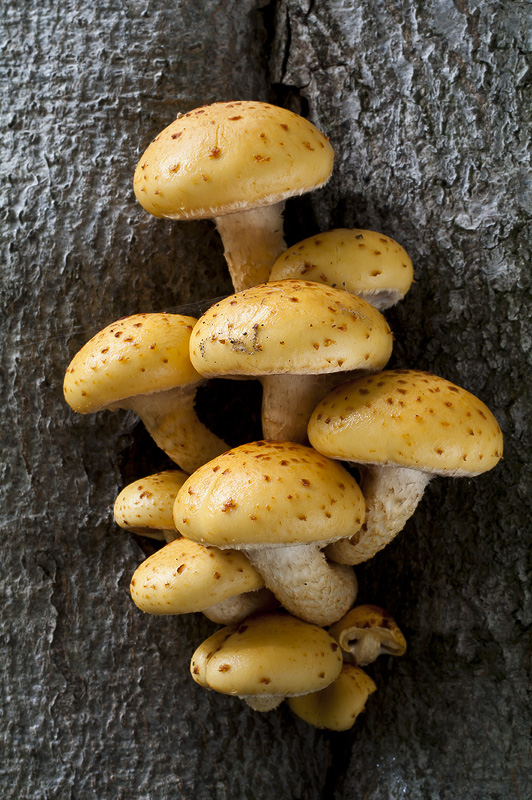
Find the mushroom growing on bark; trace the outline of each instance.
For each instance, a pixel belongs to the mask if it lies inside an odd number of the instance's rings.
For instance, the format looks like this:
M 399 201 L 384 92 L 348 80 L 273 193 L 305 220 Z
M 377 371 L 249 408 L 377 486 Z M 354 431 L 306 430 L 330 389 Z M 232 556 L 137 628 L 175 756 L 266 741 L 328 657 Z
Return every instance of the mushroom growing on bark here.
M 85 414 L 105 409 L 130 409 L 138 415 L 159 447 L 186 472 L 190 473 L 206 461 L 227 449 L 227 445 L 207 428 L 196 415 L 194 403 L 197 390 L 204 380 L 191 365 L 189 354 L 189 340 L 196 318 L 174 314 L 153 313 L 129 316 L 112 323 L 86 343 L 69 364 L 64 381 L 65 399 L 74 411 Z
M 413 281 L 413 270 L 412 261 L 402 246 L 386 235 L 373 231 L 358 229 L 334 229 L 308 238 L 294 245 L 281 254 L 273 266 L 270 276 L 271 281 L 294 278 L 312 281 L 343 289 L 361 297 L 380 310 L 388 308 L 404 298 Z
M 317 403 L 333 385 L 353 374 L 379 371 L 387 362 L 392 352 L 392 334 L 383 315 L 367 302 L 345 291 L 302 280 L 286 280 L 264 284 L 230 296 L 215 304 L 202 315 L 195 326 L 190 341 L 191 360 L 198 372 L 206 377 L 259 377 L 263 386 L 262 418 L 263 434 L 268 439 L 307 443 L 307 422 Z
M 131 597 L 138 609 L 151 614 L 174 615 L 197 612 L 203 612 L 209 619 L 220 624 L 237 623 L 254 612 L 272 610 L 278 604 L 272 594 L 265 588 L 263 579 L 242 553 L 228 550 L 224 551 L 179 538 L 160 549 L 139 565 L 132 578 L 130 586 Z
M 138 202 L 154 216 L 179 220 L 214 219 L 223 241 L 226 259 L 236 291 L 267 281 L 272 264 L 286 246 L 283 236 L 283 210 L 286 199 L 315 189 L 325 184 L 331 175 L 333 164 L 333 152 L 328 140 L 312 123 L 291 111 L 258 101 L 215 102 L 180 116 L 157 136 L 144 153 L 135 171 L 134 189 Z
M 314 727 L 340 731 L 345 731 L 352 727 L 360 713 L 364 711 L 367 699 L 377 688 L 373 680 L 361 668 L 349 663 L 344 663 L 339 676 L 325 688 L 309 694 L 288 698 L 287 701 L 290 708 L 295 714 Z
M 493 468 L 503 455 L 503 436 L 495 418 L 483 402 L 467 391 L 442 378 L 417 370 L 391 370 L 349 382 L 336 388 L 317 405 L 308 426 L 309 439 L 316 450 L 329 457 L 356 463 L 362 474 L 361 486 L 366 502 L 366 519 L 361 529 L 352 536 L 327 548 L 328 555 L 340 564 L 358 564 L 371 558 L 391 541 L 414 512 L 428 483 L 434 475 L 474 477 Z
M 321 550 L 326 544 L 352 533 L 352 519 L 360 526 L 364 517 L 364 500 L 355 479 L 341 465 L 318 454 L 310 448 L 292 443 L 259 441 L 234 448 L 200 468 L 186 481 L 178 494 L 174 509 L 174 523 L 187 539 L 222 548 L 241 549 L 262 575 L 265 583 L 285 608 L 297 617 L 321 625 L 331 624 L 345 614 L 351 606 L 358 589 L 353 569 L 328 562 Z
M 318 626 L 307 623 L 283 613 L 275 613 L 248 618 L 239 625 L 228 626 L 215 633 L 198 647 L 191 659 L 191 673 L 194 680 L 200 685 L 224 694 L 235 695 L 245 700 L 255 711 L 269 711 L 277 707 L 284 698 L 316 691 L 324 688 L 337 678 L 342 668 L 342 659 L 339 646 L 327 632 Z
M 133 482 L 124 488 L 117 497 L 114 504 L 114 514 L 115 522 L 121 527 L 140 535 L 159 540 L 173 541 L 178 536 L 173 519 L 173 507 L 177 493 L 189 475 L 181 470 L 166 470 Z
M 372 663 L 381 655 L 402 656 L 406 651 L 406 641 L 396 622 L 389 613 L 380 607 L 368 604 L 364 604 L 351 609 L 345 616 L 330 627 L 329 632 L 338 642 L 344 653 L 344 659 L 362 667 Z

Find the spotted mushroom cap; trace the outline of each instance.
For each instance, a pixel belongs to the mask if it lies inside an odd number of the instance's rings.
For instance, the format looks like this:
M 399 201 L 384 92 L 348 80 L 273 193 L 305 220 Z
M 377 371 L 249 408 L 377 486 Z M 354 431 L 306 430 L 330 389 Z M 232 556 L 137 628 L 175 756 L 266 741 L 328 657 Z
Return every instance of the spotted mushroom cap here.
M 293 443 L 260 441 L 242 445 L 230 450 L 199 468 L 184 484 L 177 496 L 174 508 L 174 524 L 182 534 L 192 540 L 221 547 L 251 547 L 265 545 L 326 542 L 349 536 L 360 527 L 364 519 L 365 508 L 362 494 L 355 480 L 343 466 L 320 455 L 310 448 Z
M 166 470 L 161 472 L 142 478 L 131 483 L 123 489 L 115 500 L 114 509 L 114 517 L 117 524 L 121 527 L 138 533 L 156 538 L 164 538 L 162 532 L 175 530 L 173 518 L 173 507 L 177 493 L 189 475 L 181 470 Z
M 223 694 L 243 696 L 271 695 L 290 696 L 322 689 L 336 679 L 342 668 L 341 652 L 337 643 L 324 629 L 283 613 L 274 613 L 249 618 L 239 625 L 228 626 L 218 631 L 197 648 L 191 659 L 191 673 L 194 680 L 203 687 L 213 689 Z
M 407 647 L 406 641 L 398 625 L 389 612 L 382 608 L 371 604 L 364 604 L 354 607 L 328 629 L 331 634 L 340 645 L 342 650 L 355 656 L 356 663 L 363 666 L 371 661 L 367 660 L 363 661 L 356 658 L 357 650 L 357 645 L 368 636 L 372 637 L 379 646 L 371 655 L 376 657 L 383 654 L 397 656 L 403 656 Z M 358 650 L 363 653 L 363 644 Z
M 261 576 L 242 553 L 208 547 L 181 538 L 171 542 L 147 558 L 136 570 L 130 584 L 131 597 L 138 608 L 147 613 L 156 614 L 180 614 L 202 611 L 231 597 L 257 590 L 265 586 Z
M 329 179 L 333 165 L 333 150 L 327 138 L 309 121 L 288 110 L 257 101 L 218 102 L 193 110 L 179 117 L 160 133 L 148 147 L 139 162 L 134 175 L 134 189 L 137 200 L 149 212 L 158 217 L 177 219 L 193 219 L 210 218 L 241 210 L 265 206 L 319 187 Z
M 373 231 L 358 229 L 335 229 L 308 238 L 294 245 L 279 256 L 272 269 L 270 276 L 271 281 L 292 278 L 298 278 L 340 288 L 361 296 L 380 308 L 385 308 L 401 299 L 408 292 L 413 280 L 413 270 L 412 261 L 402 246 L 386 235 Z
M 502 434 L 495 417 L 483 402 L 467 391 L 442 378 L 417 370 L 391 370 L 345 383 L 329 393 L 317 406 L 309 422 L 308 433 L 311 444 L 324 455 L 362 464 L 383 464 L 410 468 L 441 475 L 477 475 L 494 467 L 502 456 L 503 449 Z
M 392 351 L 392 334 L 382 314 L 365 301 L 342 290 L 315 283 L 295 279 L 262 284 L 223 299 L 205 312 L 196 324 L 190 342 L 192 363 L 202 375 L 211 377 L 224 375 L 321 374 L 356 369 L 379 370 L 387 363 Z
M 119 320 L 106 327 L 85 344 L 72 360 L 66 372 L 64 383 L 64 393 L 67 403 L 78 413 L 91 413 L 116 404 L 134 395 L 149 394 L 202 380 L 190 362 L 189 353 L 189 338 L 196 320 L 192 317 L 162 313 L 133 315 Z
M 288 705 L 295 714 L 314 727 L 340 731 L 344 731 L 350 729 L 361 712 L 364 711 L 367 699 L 377 688 L 373 680 L 361 668 L 345 662 L 338 678 L 327 687 L 321 691 L 298 697 L 288 698 Z

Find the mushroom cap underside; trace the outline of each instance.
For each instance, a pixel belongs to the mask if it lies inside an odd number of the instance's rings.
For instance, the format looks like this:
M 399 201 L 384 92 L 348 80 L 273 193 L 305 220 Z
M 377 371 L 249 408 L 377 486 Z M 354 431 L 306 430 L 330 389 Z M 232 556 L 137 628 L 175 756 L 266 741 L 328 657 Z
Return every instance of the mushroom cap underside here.
M 223 299 L 205 312 L 196 324 L 190 340 L 191 361 L 198 372 L 207 377 L 238 375 L 258 376 L 276 374 L 321 374 L 358 369 L 380 371 L 391 356 L 393 337 L 384 316 L 366 301 L 345 291 L 313 282 L 293 279 L 262 284 Z
M 368 634 L 376 638 L 380 643 L 382 653 L 397 656 L 403 655 L 406 651 L 406 641 L 398 625 L 389 612 L 382 608 L 371 604 L 365 604 L 354 607 L 329 628 L 329 632 L 338 642 L 344 652 L 350 652 L 354 644 Z
M 191 659 L 191 674 L 195 681 L 201 685 L 225 694 L 244 696 L 271 695 L 291 696 L 322 689 L 336 679 L 342 668 L 341 650 L 336 642 L 324 629 L 283 613 L 274 613 L 249 618 L 239 625 L 228 626 L 218 631 L 197 648 Z
M 236 447 L 199 468 L 185 483 L 179 492 L 174 507 L 174 519 L 176 526 L 187 538 L 220 547 L 246 547 L 333 541 L 353 534 L 363 522 L 365 511 L 364 499 L 356 481 L 343 466 L 318 454 L 310 448 L 290 442 L 259 441 Z
M 119 403 L 132 396 L 153 393 L 202 381 L 189 360 L 189 340 L 196 318 L 174 314 L 154 313 L 133 315 L 116 321 L 98 333 L 77 352 L 67 369 L 64 381 L 64 392 L 67 403 L 78 413 L 90 413 Z
M 469 392 L 442 378 L 417 370 L 391 370 L 347 382 L 330 392 L 316 407 L 309 422 L 308 433 L 311 444 L 319 451 L 330 457 L 361 464 L 376 464 L 411 468 L 442 475 L 477 475 L 494 467 L 502 456 L 504 439 L 494 416 L 484 403 Z
M 331 175 L 333 164 L 333 150 L 327 138 L 311 122 L 288 110 L 270 104 L 253 101 L 218 102 L 193 110 L 179 117 L 160 133 L 144 152 L 135 171 L 134 190 L 138 201 L 145 209 L 156 216 L 177 219 L 194 219 L 207 218 L 275 203 L 323 185 Z

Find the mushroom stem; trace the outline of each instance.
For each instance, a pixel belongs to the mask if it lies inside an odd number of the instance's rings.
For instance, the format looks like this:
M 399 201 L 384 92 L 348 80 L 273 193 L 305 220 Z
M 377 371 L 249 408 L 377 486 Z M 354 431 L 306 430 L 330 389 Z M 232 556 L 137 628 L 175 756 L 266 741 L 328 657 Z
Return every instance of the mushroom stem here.
M 200 382 L 149 395 L 140 395 L 121 402 L 120 407 L 128 407 L 137 414 L 156 443 L 168 456 L 186 472 L 192 473 L 202 465 L 228 449 L 228 445 L 211 431 L 199 420 L 194 407 L 196 393 Z
M 392 541 L 396 534 L 400 532 L 417 507 L 431 478 L 430 473 L 408 468 L 389 466 L 371 466 L 361 468 L 362 476 L 360 485 L 366 502 L 366 516 L 364 524 L 355 535 L 329 545 L 326 550 L 327 556 L 337 563 L 355 565 L 368 560 Z
M 344 655 L 344 659 L 361 667 L 372 663 L 377 659 L 381 652 L 381 641 L 378 635 L 368 631 L 365 636 L 358 639 L 349 640 L 346 644 Z
M 251 708 L 256 711 L 265 712 L 276 709 L 284 699 L 283 695 L 251 695 L 247 696 L 240 696 Z
M 229 269 L 232 281 L 236 292 L 267 282 L 272 267 L 277 258 L 287 248 L 283 236 L 283 221 L 284 201 L 273 205 L 227 214 L 214 218 L 224 245 L 224 253 Z
M 260 378 L 263 387 L 262 410 L 262 424 L 264 438 L 274 441 L 289 441 L 308 445 L 307 428 L 310 417 L 319 401 L 339 382 L 353 376 L 345 373 L 325 373 L 320 375 L 284 374 L 267 375 Z
M 322 626 L 328 626 L 342 617 L 352 605 L 356 597 L 358 587 L 354 571 L 348 567 L 328 562 L 319 544 L 300 544 L 245 549 L 247 557 L 260 573 L 266 585 L 274 594 L 285 609 L 298 618 Z
M 271 592 L 267 589 L 263 588 L 255 591 L 252 591 L 228 598 L 203 610 L 203 612 L 207 618 L 216 623 L 225 625 L 232 624 L 237 624 L 247 617 L 260 611 L 272 611 L 278 604 Z

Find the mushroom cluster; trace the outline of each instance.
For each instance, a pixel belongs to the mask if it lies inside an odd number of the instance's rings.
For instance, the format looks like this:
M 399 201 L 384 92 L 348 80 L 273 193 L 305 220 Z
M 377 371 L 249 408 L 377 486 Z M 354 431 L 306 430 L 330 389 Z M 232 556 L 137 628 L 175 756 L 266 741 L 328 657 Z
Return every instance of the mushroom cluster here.
M 155 216 L 181 220 L 213 218 L 221 235 L 235 293 L 214 303 L 199 319 L 178 314 L 136 314 L 109 325 L 77 352 L 67 370 L 63 388 L 67 403 L 77 412 L 132 409 L 176 467 L 132 482 L 117 497 L 113 512 L 117 525 L 154 541 L 154 551 L 136 569 L 129 588 L 135 605 L 145 613 L 175 615 L 200 612 L 222 627 L 196 648 L 191 660 L 191 676 L 200 686 L 243 698 L 254 710 L 269 711 L 285 700 L 295 714 L 312 725 L 339 731 L 350 728 L 377 686 L 363 669 L 380 655 L 401 656 L 407 642 L 390 614 L 376 605 L 355 605 L 358 587 L 353 566 L 374 557 L 405 526 L 433 475 L 474 476 L 494 467 L 502 455 L 502 433 L 492 413 L 479 399 L 445 379 L 414 369 L 385 370 L 392 351 L 392 332 L 382 312 L 405 297 L 413 280 L 412 260 L 399 244 L 380 232 L 337 228 L 285 248 L 282 211 L 286 199 L 320 187 L 331 177 L 334 156 L 329 141 L 309 120 L 267 103 L 238 101 L 211 104 L 181 115 L 148 146 L 135 171 L 134 192 L 141 205 Z M 201 422 L 194 406 L 200 384 L 219 377 L 262 382 L 262 439 L 230 447 Z

